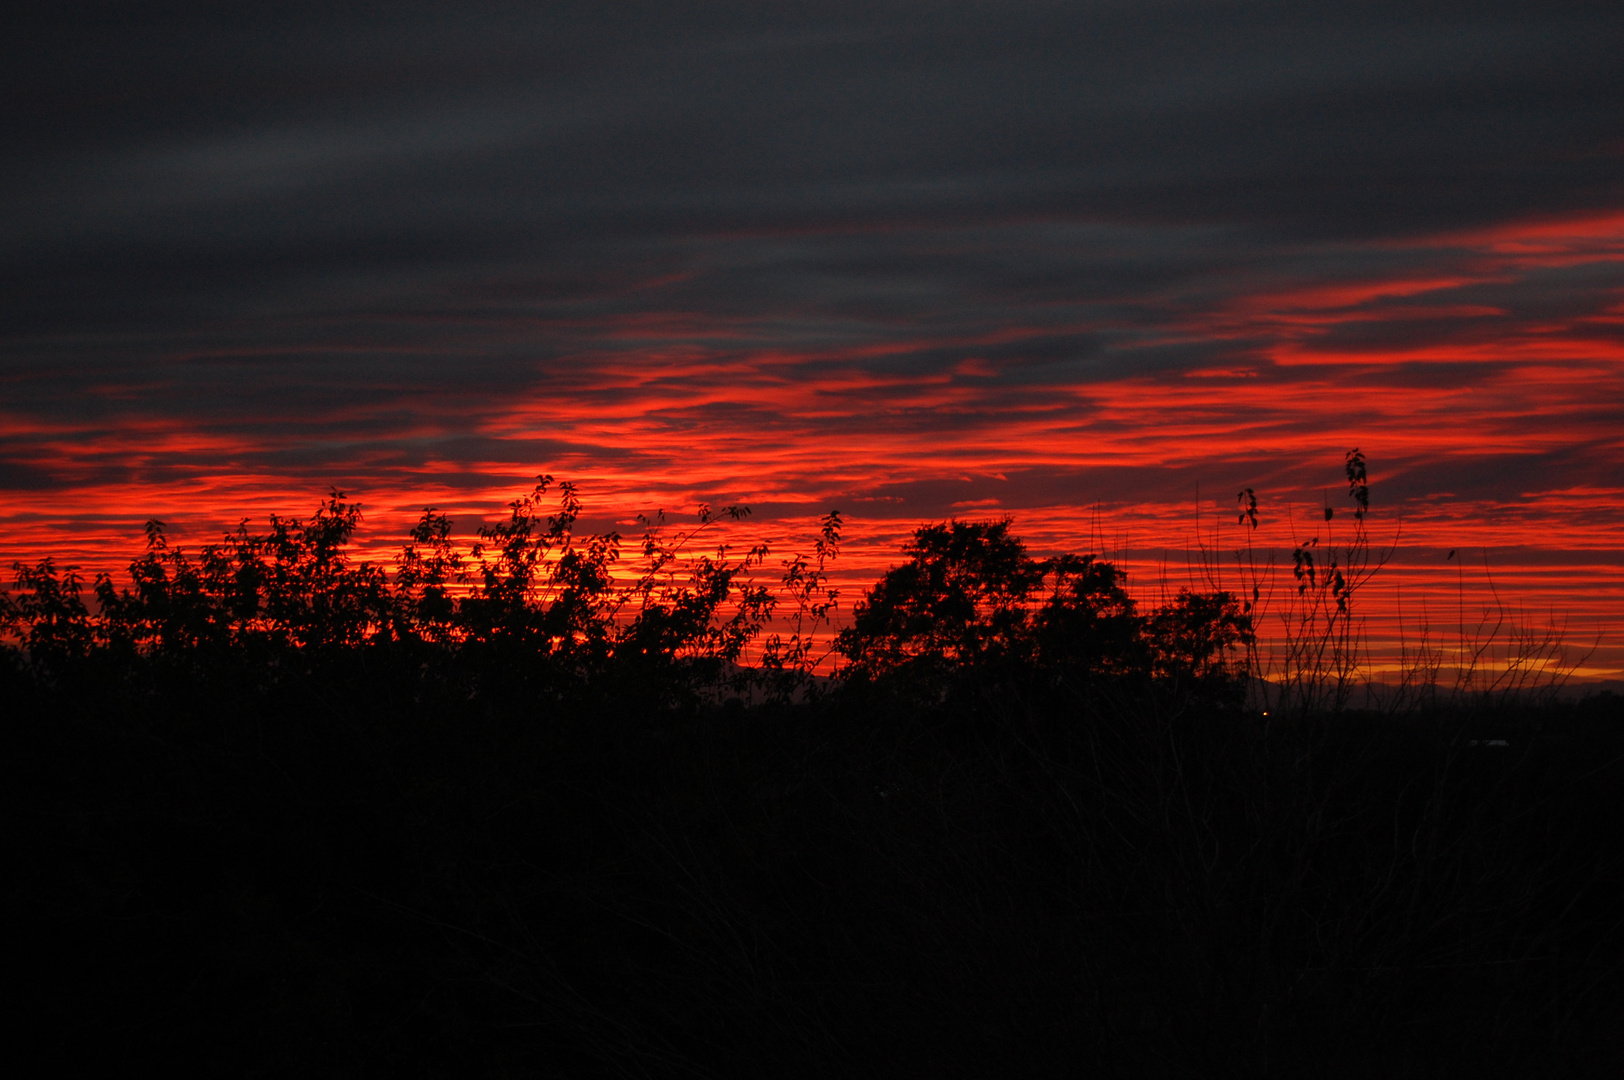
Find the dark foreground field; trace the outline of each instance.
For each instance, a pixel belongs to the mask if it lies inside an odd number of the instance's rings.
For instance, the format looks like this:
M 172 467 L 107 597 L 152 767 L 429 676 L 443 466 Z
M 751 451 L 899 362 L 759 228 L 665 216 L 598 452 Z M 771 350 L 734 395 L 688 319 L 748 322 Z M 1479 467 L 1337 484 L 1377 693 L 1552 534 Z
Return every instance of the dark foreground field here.
M 566 484 L 554 515 L 539 510 L 549 477 L 465 551 L 430 509 L 389 571 L 344 556 L 360 512 L 335 491 L 310 520 L 276 518 L 187 556 L 153 523 L 126 587 L 99 576 L 88 605 L 72 567 L 16 565 L 16 594 L 0 594 L 0 761 L 3 765 L 7 966 L 30 1075 L 106 1075 L 154 1065 L 176 1075 L 445 1077 L 1213 1076 L 1624 1076 L 1624 710 L 1618 697 L 1561 705 L 1539 663 L 1534 696 L 1445 685 L 1423 651 L 1419 690 L 1381 716 L 1348 710 L 1359 584 L 1369 577 L 1364 459 L 1346 455 L 1355 540 L 1337 554 L 1299 547 L 1283 618 L 1291 658 L 1272 718 L 1243 706 L 1259 684 L 1258 597 L 1186 590 L 1141 612 L 1117 568 L 1088 554 L 1032 558 L 1004 521 L 923 525 L 836 633 L 827 565 L 838 553 L 840 515 L 831 511 L 809 553 L 781 560 L 776 587 L 759 583 L 768 552 L 691 554 L 734 506 L 672 537 L 650 523 L 639 576 L 619 575 L 621 538 L 573 533 L 580 502 Z
M 100 1074 L 145 1063 L 222 1075 L 532 1076 L 1263 1075 L 1297 1076 L 1616 1075 L 1624 1060 L 1624 713 L 1616 697 L 1518 712 L 1276 721 L 1168 695 L 1089 703 L 988 701 L 933 712 L 854 690 L 820 706 L 555 714 L 533 703 L 429 696 L 367 678 L 286 680 L 274 691 L 175 686 L 157 698 L 15 688 L 3 719 L 8 969 L 30 1075 Z

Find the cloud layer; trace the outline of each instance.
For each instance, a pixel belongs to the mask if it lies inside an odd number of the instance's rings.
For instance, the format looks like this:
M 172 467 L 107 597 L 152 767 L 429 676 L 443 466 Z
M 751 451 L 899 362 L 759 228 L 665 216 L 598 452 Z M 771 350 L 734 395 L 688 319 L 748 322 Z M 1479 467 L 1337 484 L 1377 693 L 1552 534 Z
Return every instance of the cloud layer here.
M 1255 486 L 1279 512 L 1335 493 L 1344 449 L 1366 450 L 1382 512 L 1403 520 L 1414 588 L 1437 550 L 1486 546 L 1527 599 L 1606 621 L 1624 596 L 1624 136 L 1624 35 L 1612 5 L 1190 4 L 564 5 L 344 6 L 229 14 L 193 5 L 59 6 L 45 22 L 9 26 L 0 82 L 8 132 L 0 223 L 0 556 L 55 550 L 116 562 L 149 514 L 211 529 L 272 510 L 298 512 L 330 483 L 358 493 L 387 532 L 427 502 L 487 515 L 540 470 L 577 478 L 604 513 L 742 500 L 787 529 L 836 504 L 873 543 L 872 570 L 889 540 L 922 518 L 1013 512 L 1043 544 L 1085 546 L 1102 507 L 1140 553 L 1184 544 L 1194 497 Z

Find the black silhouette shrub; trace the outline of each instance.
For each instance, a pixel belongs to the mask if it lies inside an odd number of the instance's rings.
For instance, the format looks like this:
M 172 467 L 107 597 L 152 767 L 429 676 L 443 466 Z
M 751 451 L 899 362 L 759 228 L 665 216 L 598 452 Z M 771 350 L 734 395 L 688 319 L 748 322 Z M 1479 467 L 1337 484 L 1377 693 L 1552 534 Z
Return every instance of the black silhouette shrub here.
M 851 625 L 840 634 L 837 646 L 848 662 L 845 679 L 903 686 L 926 699 L 972 688 L 978 694 L 1065 689 L 1075 692 L 1155 684 L 1233 701 L 1243 696 L 1246 671 L 1235 655 L 1251 641 L 1251 620 L 1228 593 L 1201 594 L 1185 589 L 1172 602 L 1146 616 L 1139 615 L 1118 568 L 1092 556 L 1065 555 L 1041 561 L 1029 557 L 1006 520 L 992 523 L 953 522 L 920 528 L 903 551 L 908 561 L 890 570 L 854 608 Z
M 77 575 L 50 562 L 16 568 L 18 589 L 0 596 L 5 878 L 15 1057 L 28 1074 L 77 1075 L 156 1064 L 183 1073 L 340 1076 L 1613 1075 L 1623 1063 L 1624 935 L 1615 900 L 1624 887 L 1624 711 L 1616 697 L 1534 704 L 1499 698 L 1399 716 L 1325 712 L 1270 718 L 1238 707 L 1249 614 L 1220 589 L 1139 613 L 1117 567 L 1086 555 L 1033 560 L 1005 522 L 924 526 L 836 639 L 846 678 L 814 678 L 837 599 L 827 582 L 841 521 L 764 585 L 767 551 L 711 542 L 744 509 L 704 510 L 686 531 L 650 521 L 640 544 L 579 534 L 576 492 L 545 480 L 467 548 L 441 513 L 427 511 L 389 573 L 347 558 L 359 511 L 334 491 L 311 518 L 239 530 L 189 557 L 154 524 L 127 586 L 99 579 L 87 604 Z

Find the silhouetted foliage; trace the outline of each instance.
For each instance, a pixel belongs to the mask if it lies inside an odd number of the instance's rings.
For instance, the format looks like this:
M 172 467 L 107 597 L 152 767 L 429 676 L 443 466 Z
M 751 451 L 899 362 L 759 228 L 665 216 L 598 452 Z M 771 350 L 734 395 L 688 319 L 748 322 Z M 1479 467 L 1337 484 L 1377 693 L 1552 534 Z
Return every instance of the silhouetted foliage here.
M 52 560 L 14 568 L 16 596 L 0 593 L 0 627 L 21 649 L 10 657 L 42 678 L 57 679 L 92 664 L 104 674 L 163 666 L 204 670 L 256 670 L 259 683 L 355 662 L 414 664 L 417 671 L 467 684 L 469 692 L 522 684 L 545 699 L 631 693 L 664 707 L 691 706 L 722 685 L 770 620 L 777 601 L 772 589 L 753 580 L 768 554 L 764 546 L 736 555 L 726 543 L 701 553 L 692 549 L 715 524 L 745 518 L 745 507 L 700 508 L 696 526 L 669 536 L 663 515 L 645 523 L 641 567 L 621 568 L 621 536 L 576 534 L 582 504 L 572 483 L 559 484 L 554 507 L 545 503 L 554 481 L 543 475 L 531 492 L 509 504 L 507 518 L 480 528 L 471 547 L 457 544 L 449 518 L 429 507 L 394 561 L 394 574 L 348 556 L 361 508 L 334 489 L 309 519 L 272 516 L 263 534 L 245 523 L 194 558 L 169 544 L 161 521 L 148 522 L 146 552 L 130 566 L 128 587 L 100 575 L 94 585 L 95 609 L 86 605 L 77 568 L 58 569 Z M 838 549 L 839 516 L 826 517 L 815 564 L 787 564 L 784 586 L 798 605 L 790 644 L 775 643 L 781 674 L 810 677 L 810 633 L 830 618 L 834 597 L 821 598 L 828 562 Z
M 127 586 L 99 577 L 87 602 L 78 572 L 50 561 L 14 567 L 16 591 L 0 591 L 0 727 L 9 965 L 25 1073 L 96 1076 L 153 1062 L 184 1074 L 338 1076 L 761 1076 L 1615 1075 L 1623 1064 L 1624 940 L 1615 901 L 1624 884 L 1624 716 L 1617 699 L 1424 711 L 1398 718 L 1325 712 L 1269 718 L 1235 707 L 1255 608 L 1216 588 L 1139 612 L 1118 566 L 1086 554 L 1033 559 L 1005 521 L 925 525 L 832 641 L 840 515 L 764 583 L 769 552 L 723 542 L 745 508 L 705 509 L 680 529 L 653 514 L 639 541 L 581 533 L 577 493 L 546 478 L 465 546 L 444 514 L 427 508 L 389 572 L 348 557 L 360 510 L 334 490 L 309 519 L 277 518 L 186 555 L 152 522 Z M 1312 594 L 1324 615 L 1337 611 L 1317 562 Z M 849 665 L 833 683 L 818 678 L 830 649 Z
M 1142 678 L 1150 669 L 1143 624 L 1132 599 L 1125 590 L 1125 574 L 1112 564 L 1089 556 L 1065 555 L 1051 562 L 1048 569 L 1054 589 L 1036 616 L 1037 657 L 1041 666 L 1060 682 L 1074 687 L 1104 680 L 1114 684 Z
M 903 550 L 909 561 L 888 571 L 854 610 L 851 626 L 841 633 L 839 646 L 853 676 L 868 679 L 896 676 L 931 684 L 967 672 L 1001 672 L 1031 659 L 1028 603 L 1044 578 L 1048 566 L 1027 557 L 1024 545 L 1009 533 L 1009 520 L 990 523 L 954 522 L 920 528 Z
M 849 663 L 843 674 L 849 679 L 892 682 L 928 697 L 973 687 L 977 692 L 1062 687 L 1080 691 L 1108 684 L 1115 689 L 1157 682 L 1234 701 L 1243 685 L 1245 668 L 1233 661 L 1233 651 L 1250 640 L 1251 622 L 1228 593 L 1200 594 L 1183 589 L 1172 603 L 1142 617 L 1125 589 L 1122 570 L 1092 556 L 1065 555 L 1046 560 L 1032 559 L 1005 521 L 989 523 L 953 522 L 920 528 L 903 551 L 909 561 L 892 568 L 855 608 L 851 625 L 841 633 L 838 647 Z
M 4 598 L 7 630 L 18 633 L 30 662 L 48 678 L 68 676 L 83 663 L 93 647 L 96 628 L 82 599 L 83 583 L 76 567 L 70 566 L 59 572 L 51 558 L 47 557 L 34 566 L 14 565 L 14 583 L 20 594 L 16 599 Z
M 794 604 L 792 612 L 783 617 L 789 633 L 774 633 L 766 639 L 759 662 L 768 697 L 781 704 L 793 700 L 797 693 L 816 694 L 815 672 L 835 650 L 837 643 L 831 643 L 819 653 L 818 631 L 831 626 L 838 607 L 838 591 L 829 585 L 829 564 L 838 557 L 842 519 L 840 512 L 832 510 L 820 520 L 820 535 L 815 539 L 812 557 L 800 553 L 782 562 L 781 585 L 785 596 Z
M 1160 678 L 1206 691 L 1215 696 L 1236 699 L 1245 668 L 1235 661 L 1236 650 L 1249 642 L 1252 635 L 1250 617 L 1242 612 L 1240 601 L 1226 592 L 1198 593 L 1183 587 L 1172 601 L 1149 615 L 1145 631 L 1153 660 L 1153 672 Z
M 903 549 L 906 561 L 889 571 L 854 607 L 852 619 L 821 654 L 814 651 L 819 630 L 831 626 L 839 598 L 828 585 L 828 565 L 839 554 L 840 515 L 826 515 L 811 553 L 783 561 L 777 586 L 756 580 L 770 554 L 763 545 L 735 554 L 726 543 L 698 551 L 710 529 L 749 515 L 746 507 L 700 508 L 693 528 L 670 533 L 663 514 L 645 520 L 638 565 L 623 566 L 620 534 L 578 535 L 582 505 L 575 486 L 542 475 L 531 492 L 509 503 L 506 518 L 479 528 L 472 546 L 458 545 L 450 518 L 428 507 L 394 561 L 394 574 L 348 556 L 362 510 L 333 489 L 308 520 L 272 515 L 263 534 L 241 525 L 194 558 L 168 543 L 161 521 L 148 522 L 146 552 L 131 565 L 125 588 L 103 574 L 94 584 L 94 611 L 83 602 L 80 576 L 49 561 L 15 568 L 18 595 L 4 610 L 29 666 L 54 677 L 89 664 L 132 670 L 146 665 L 257 670 L 260 682 L 368 656 L 455 680 L 472 694 L 520 684 L 544 701 L 632 695 L 654 708 L 692 707 L 731 692 L 789 701 L 816 689 L 822 663 L 833 653 L 847 661 L 836 675 L 847 682 L 877 683 L 926 703 L 960 692 L 1161 683 L 1188 691 L 1229 697 L 1240 676 L 1228 658 L 1251 635 L 1250 621 L 1226 594 L 1182 593 L 1168 608 L 1140 616 L 1117 568 L 1088 554 L 1034 560 L 1006 521 L 945 523 L 921 527 Z M 771 626 L 782 597 L 785 629 L 758 641 Z

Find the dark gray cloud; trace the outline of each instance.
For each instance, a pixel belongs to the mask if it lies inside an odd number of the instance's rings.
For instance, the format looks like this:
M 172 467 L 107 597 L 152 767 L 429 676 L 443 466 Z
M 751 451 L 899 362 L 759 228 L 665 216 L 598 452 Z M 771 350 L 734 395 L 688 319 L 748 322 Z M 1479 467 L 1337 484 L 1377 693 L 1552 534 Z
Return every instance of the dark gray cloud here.
M 820 432 L 848 440 L 938 428 L 944 442 L 1039 408 L 1059 387 L 1265 365 L 1288 333 L 1235 308 L 1242 297 L 1300 284 L 1448 272 L 1455 257 L 1423 237 L 1624 205 L 1624 28 L 1616 3 L 931 3 L 854 4 L 50 4 L 4 26 L 0 78 L 6 152 L 0 165 L 0 386 L 7 396 L 2 486 L 36 489 L 53 467 L 39 440 L 113 439 L 125 427 L 171 423 L 214 438 L 242 436 L 238 465 L 294 474 L 350 464 L 359 473 L 445 458 L 468 471 L 556 452 L 604 462 L 654 452 L 565 429 L 502 445 L 485 422 L 519 399 L 557 400 L 561 416 L 621 409 L 680 442 L 718 416 L 759 432 L 804 431 L 781 410 L 829 396 Z M 1606 309 L 1621 283 L 1617 262 L 1539 268 L 1497 282 L 1482 274 L 1440 299 L 1430 295 L 1374 300 L 1382 317 L 1325 328 L 1317 349 L 1466 345 L 1547 320 L 1569 324 Z M 1437 389 L 1478 361 L 1462 355 L 1456 367 L 1386 369 L 1396 382 Z M 1096 472 L 1017 470 L 1034 498 Z M 1093 405 L 1095 431 L 1115 434 L 1137 422 Z M 813 484 L 815 467 L 785 462 L 785 475 Z M 934 378 L 948 396 L 922 404 L 919 387 Z M 186 476 L 205 461 L 168 458 Z
M 1623 31 L 1614 5 L 1335 5 L 930 3 L 879 5 L 514 5 L 281 7 L 244 16 L 178 5 L 51 6 L 55 23 L 9 27 L 5 258 L 8 275 L 69 270 L 123 280 L 145 265 L 152 287 L 318 275 L 330 268 L 548 255 L 535 250 L 743 229 L 842 226 L 898 220 L 1005 221 L 1026 214 L 1234 223 L 1279 230 L 1359 236 L 1613 201 L 1618 193 Z

